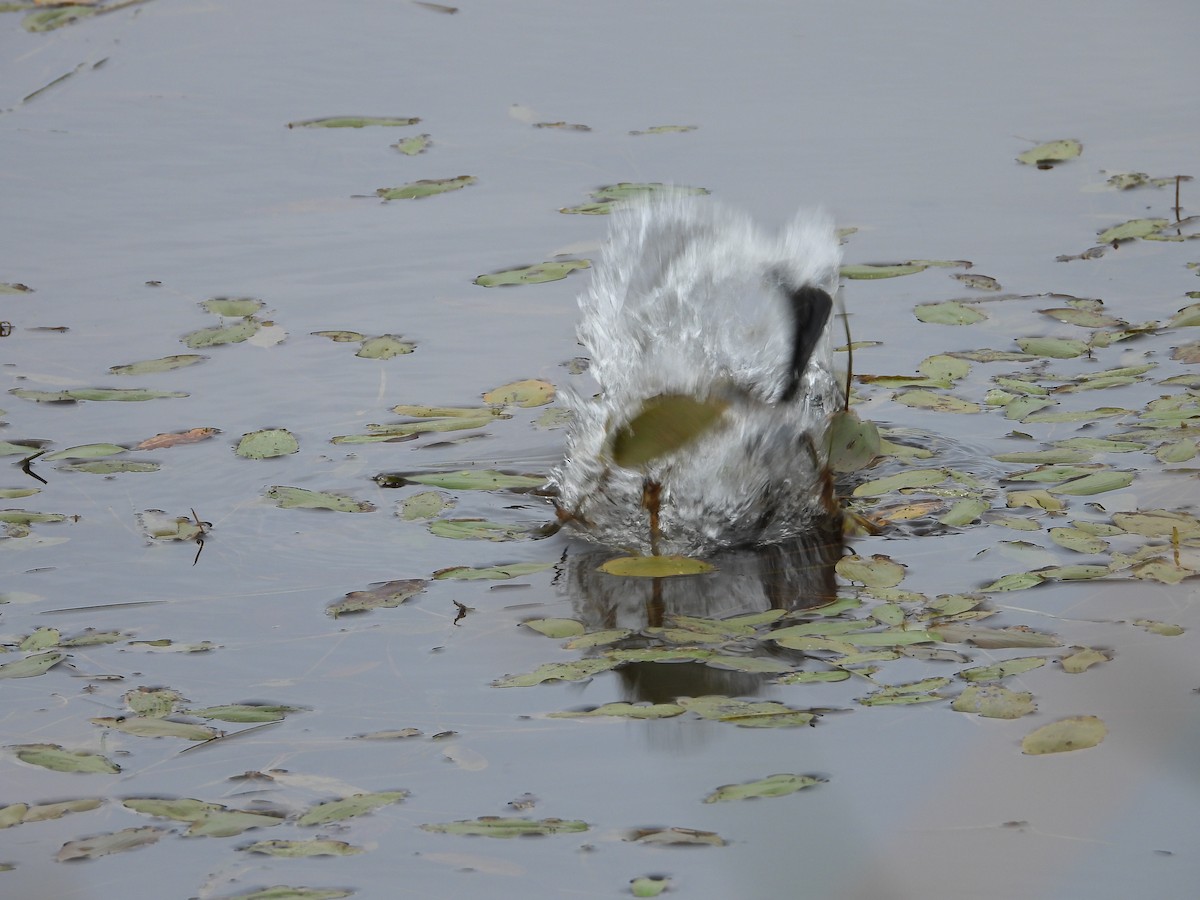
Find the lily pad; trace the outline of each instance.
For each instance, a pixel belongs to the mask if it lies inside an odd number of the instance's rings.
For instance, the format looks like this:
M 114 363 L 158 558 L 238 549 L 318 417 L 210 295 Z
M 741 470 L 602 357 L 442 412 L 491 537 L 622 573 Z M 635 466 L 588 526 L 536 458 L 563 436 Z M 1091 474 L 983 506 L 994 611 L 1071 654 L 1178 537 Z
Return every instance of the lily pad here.
M 507 675 L 492 682 L 492 686 L 501 688 L 534 686 L 550 681 L 581 681 L 589 679 L 595 675 L 612 669 L 623 663 L 619 659 L 584 659 L 566 663 L 544 664 L 530 673 L 515 675 Z
M 687 196 L 709 194 L 708 189 L 660 183 L 640 183 L 622 182 L 604 186 L 591 193 L 593 202 L 571 207 L 560 209 L 561 213 L 571 214 L 606 215 L 618 204 L 649 195 Z
M 198 717 L 236 723 L 258 723 L 282 721 L 289 713 L 303 711 L 303 708 L 283 705 L 261 704 L 232 704 L 228 705 L 182 710 L 186 714 Z
M 479 469 L 444 473 L 408 474 L 402 477 L 405 483 L 417 484 L 454 490 L 487 490 L 530 489 L 544 486 L 547 481 L 546 476 L 530 475 L 514 475 L 487 469 Z
M 1014 719 L 1035 712 L 1037 708 L 1031 693 L 1014 691 L 998 684 L 971 684 L 952 702 L 951 708 L 960 712 L 974 713 L 985 718 Z
M 572 271 L 589 268 L 591 264 L 589 259 L 569 259 L 548 262 L 481 275 L 474 280 L 475 284 L 487 287 L 507 286 L 542 283 L 565 279 Z
M 1107 728 L 1100 718 L 1093 716 L 1074 716 L 1040 727 L 1029 734 L 1022 740 L 1022 751 L 1028 755 L 1039 755 L 1085 749 L 1098 745 L 1107 734 Z
M 719 425 L 728 403 L 716 398 L 701 400 L 682 394 L 664 394 L 645 400 L 638 414 L 610 436 L 610 452 L 615 463 L 626 468 L 640 468 L 661 457 L 679 451 Z
M 346 594 L 344 598 L 326 607 L 326 615 L 336 618 L 342 615 L 364 612 L 384 608 L 395 608 L 425 590 L 427 582 L 421 579 L 400 579 L 371 585 L 367 590 L 355 591 Z
M 630 840 L 643 844 L 671 846 L 725 846 L 726 841 L 716 833 L 687 828 L 665 828 L 639 829 L 631 835 Z
M 957 326 L 975 324 L 988 318 L 987 314 L 975 304 L 955 300 L 933 303 L 919 304 L 914 309 L 914 313 L 918 320 L 924 323 Z
M 927 409 L 939 412 L 946 412 L 960 414 L 969 414 L 981 412 L 982 407 L 975 403 L 949 394 L 940 394 L 926 389 L 915 389 L 902 392 L 895 395 L 894 399 L 898 402 L 909 407 Z
M 55 856 L 56 861 L 61 862 L 80 859 L 94 859 L 115 853 L 125 852 L 154 844 L 163 836 L 170 833 L 169 830 L 152 826 L 128 828 L 119 831 L 66 842 Z
M 456 501 L 452 496 L 438 491 L 423 491 L 407 498 L 400 503 L 397 513 L 404 520 L 415 521 L 432 519 L 456 505 Z
M 181 339 L 186 346 L 193 349 L 245 342 L 255 335 L 262 328 L 262 323 L 253 319 L 244 319 L 232 324 L 209 327 L 187 333 Z
M 563 618 L 538 618 L 522 621 L 522 626 L 550 638 L 561 639 L 575 637 L 583 634 L 586 630 L 584 623 L 578 620 Z
M 826 434 L 829 464 L 836 472 L 847 473 L 861 470 L 870 464 L 881 452 L 881 439 L 877 428 L 872 422 L 863 420 L 849 410 L 835 412 L 830 418 Z
M 577 718 L 608 717 L 638 719 L 655 719 L 675 717 L 686 712 L 681 705 L 665 703 L 655 704 L 616 702 L 611 702 L 589 709 L 576 711 L 552 712 L 546 715 L 550 718 Z
M 1185 630 L 1182 626 L 1148 619 L 1135 619 L 1132 624 L 1142 628 L 1150 633 L 1162 636 L 1179 636 L 1184 634 Z
M 47 461 L 69 459 L 96 459 L 125 452 L 127 448 L 122 446 L 108 443 L 98 443 L 75 446 L 41 456 L 41 461 Z
M 1087 342 L 1079 340 L 1047 337 L 1016 338 L 1018 344 L 1023 352 L 1035 356 L 1059 359 L 1066 359 L 1078 357 L 1088 352 L 1089 346 Z
M 554 399 L 556 391 L 555 386 L 547 381 L 536 379 L 527 379 L 502 385 L 483 394 L 483 400 L 491 406 L 515 405 L 524 408 L 531 408 L 546 405 Z
M 104 798 L 93 797 L 43 804 L 27 804 L 21 803 L 0 807 L 0 828 L 5 828 L 20 824 L 56 820 L 70 813 L 90 811 L 100 807 L 104 802 Z
M 763 779 L 734 785 L 723 785 L 705 798 L 704 803 L 710 803 L 786 796 L 817 785 L 826 783 L 827 779 L 806 775 L 783 773 L 769 776 Z
M 303 826 L 316 826 L 344 820 L 368 813 L 385 806 L 401 802 L 410 794 L 407 790 L 355 794 L 350 797 L 325 802 L 315 805 L 297 820 L 297 824 Z
M 154 374 L 195 365 L 210 358 L 197 354 L 180 354 L 154 359 L 110 367 L 109 372 L 115 375 L 137 375 Z
M 299 442 L 295 435 L 286 429 L 261 429 L 260 430 L 243 435 L 235 451 L 238 455 L 248 459 L 265 459 L 295 454 L 299 449 Z
M 136 388 L 123 389 L 89 388 L 80 388 L 61 391 L 45 391 L 21 389 L 10 389 L 9 393 L 20 398 L 37 402 L 115 401 L 120 402 L 138 402 L 156 399 L 172 399 L 188 397 L 188 393 L 173 391 L 160 391 Z
M 577 833 L 587 831 L 589 827 L 587 823 L 579 820 L 564 820 L 553 818 L 538 820 L 510 817 L 483 816 L 473 820 L 461 820 L 445 823 L 423 824 L 419 827 L 424 831 L 447 834 L 480 836 L 498 838 L 509 838 L 536 835 L 550 835 L 564 833 Z
M 57 467 L 58 471 L 79 472 L 109 476 L 110 475 L 128 473 L 146 473 L 157 472 L 161 467 L 161 463 L 150 461 L 118 460 L 93 460 L 93 461 L 70 463 Z
M 247 318 L 254 315 L 265 306 L 264 301 L 256 298 L 243 297 L 239 298 L 225 297 L 217 297 L 206 300 L 201 304 L 206 311 L 215 315 L 228 318 Z
M 1041 144 L 1018 155 L 1017 160 L 1023 164 L 1035 166 L 1040 169 L 1050 169 L 1054 164 L 1079 157 L 1082 152 L 1083 146 L 1080 141 L 1073 139 L 1060 139 Z
M 245 852 L 269 855 L 284 858 L 303 858 L 325 856 L 347 856 L 365 853 L 365 848 L 355 846 L 343 841 L 327 839 L 312 839 L 310 840 L 269 840 L 259 841 L 240 849 Z
M 43 674 L 66 658 L 66 654 L 52 651 L 34 654 L 20 659 L 0 664 L 0 679 L 35 677 Z
M 422 120 L 417 117 L 385 117 L 363 116 L 334 116 L 289 122 L 287 128 L 359 128 L 371 126 L 392 127 L 410 126 L 418 123 Z
M 1108 542 L 1099 537 L 1074 527 L 1053 527 L 1048 532 L 1052 540 L 1059 545 L 1076 552 L 1095 555 L 1105 552 L 1108 548 Z
M 716 566 L 699 559 L 677 556 L 629 556 L 615 558 L 604 563 L 598 567 L 598 571 L 611 575 L 626 577 L 644 577 L 652 578 L 702 574 L 714 571 Z
M 1119 242 L 1139 238 L 1144 238 L 1155 234 L 1170 224 L 1168 219 L 1154 218 L 1138 218 L 1111 227 L 1099 233 L 1097 241 L 1101 244 Z
M 757 728 L 797 727 L 813 724 L 817 714 L 807 710 L 795 709 L 773 701 L 745 701 L 717 695 L 694 698 L 680 698 L 677 702 L 687 710 L 703 718 L 744 727 Z
M 868 587 L 892 587 L 900 583 L 905 575 L 905 567 L 884 555 L 876 554 L 868 559 L 857 555 L 843 556 L 836 564 L 836 572 L 849 581 L 861 583 Z
M 412 354 L 417 346 L 412 342 L 403 340 L 400 336 L 389 334 L 366 338 L 355 355 L 360 358 L 379 359 L 389 359 L 399 355 Z
M 172 737 L 192 741 L 206 741 L 218 736 L 222 733 L 210 727 L 192 723 L 174 721 L 165 718 L 136 716 L 98 717 L 89 719 L 92 723 L 129 734 L 142 737 Z
M 970 682 L 981 682 L 996 681 L 1032 670 L 1044 666 L 1047 660 L 1042 657 L 1021 657 L 992 665 L 967 669 L 959 672 L 958 676 Z
M 433 143 L 430 134 L 421 134 L 400 141 L 392 145 L 392 148 L 405 155 L 412 156 L 418 155 L 425 152 Z
M 405 199 L 418 199 L 458 190 L 475 183 L 478 178 L 464 175 L 451 178 L 439 179 L 423 179 L 393 188 L 381 188 L 376 191 L 376 195 L 385 201 Z
M 53 771 L 98 774 L 115 774 L 120 772 L 121 768 L 102 755 L 80 750 L 68 750 L 57 744 L 23 744 L 8 747 L 16 757 L 23 762 Z
M 440 537 L 464 540 L 483 540 L 495 542 L 503 542 L 529 539 L 536 536 L 541 526 L 534 526 L 498 523 L 476 518 L 464 519 L 436 519 L 428 525 L 430 533 Z
M 343 494 L 328 492 L 320 492 L 289 486 L 273 486 L 266 492 L 266 496 L 274 501 L 276 505 L 282 508 L 326 509 L 338 512 L 359 513 L 375 511 L 375 505 L 368 501 L 359 501 Z
M 440 570 L 434 573 L 433 578 L 437 580 L 509 580 L 515 578 L 537 573 L 553 567 L 554 563 L 513 563 L 511 564 L 476 568 L 464 566 L 458 566 Z
M 896 264 L 863 264 L 843 265 L 840 270 L 840 275 L 845 278 L 853 280 L 868 280 L 898 277 L 918 273 L 928 268 L 928 264 L 913 262 Z
M 948 474 L 943 469 L 911 469 L 900 473 L 860 484 L 851 493 L 856 497 L 876 497 L 906 489 L 917 489 L 929 487 L 943 483 L 949 478 Z
M 1089 668 L 1095 665 L 1107 662 L 1111 659 L 1111 654 L 1093 648 L 1079 647 L 1071 647 L 1072 652 L 1059 660 L 1064 672 L 1071 674 L 1078 674 L 1084 672 Z

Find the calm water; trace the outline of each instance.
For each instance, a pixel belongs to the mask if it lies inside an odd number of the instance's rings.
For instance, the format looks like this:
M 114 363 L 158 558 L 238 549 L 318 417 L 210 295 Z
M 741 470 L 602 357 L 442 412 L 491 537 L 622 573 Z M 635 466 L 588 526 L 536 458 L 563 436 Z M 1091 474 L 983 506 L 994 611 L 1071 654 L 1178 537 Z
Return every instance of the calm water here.
M 479 274 L 549 259 L 563 250 L 587 257 L 605 227 L 603 217 L 558 214 L 615 181 L 674 182 L 708 189 L 774 227 L 803 205 L 820 204 L 857 229 L 845 247 L 847 261 L 971 260 L 972 272 L 995 276 L 1005 295 L 1054 293 L 1104 300 L 1105 311 L 1133 323 L 1166 322 L 1198 290 L 1196 243 L 1133 241 L 1099 259 L 1055 262 L 1085 250 L 1101 229 L 1140 216 L 1172 218 L 1173 190 L 1095 191 L 1110 173 L 1196 174 L 1195 89 L 1177 66 L 1189 57 L 1200 16 L 1192 4 L 462 3 L 454 15 L 411 3 L 155 0 L 38 35 L 21 28 L 24 11 L 0 15 L 1 279 L 35 291 L 0 295 L 0 372 L 6 389 L 145 387 L 189 396 L 143 402 L 50 404 L 3 394 L 0 441 L 47 441 L 49 450 L 217 427 L 207 442 L 120 457 L 161 462 L 161 470 L 104 477 L 6 457 L 0 488 L 40 488 L 0 506 L 69 516 L 0 539 L 2 664 L 32 655 L 17 646 L 38 628 L 121 632 L 115 644 L 69 648 L 69 658 L 38 677 L 0 680 L 1 807 L 101 797 L 99 808 L 0 829 L 0 891 L 11 897 L 236 897 L 273 884 L 353 890 L 356 897 L 614 897 L 636 876 L 666 874 L 679 897 L 1191 897 L 1198 874 L 1195 579 L 1060 582 L 988 597 L 988 626 L 1026 626 L 1058 636 L 1065 649 L 997 649 L 938 644 L 971 663 L 902 659 L 880 662 L 879 686 L 1032 654 L 1054 660 L 1072 645 L 1101 648 L 1114 657 L 1082 674 L 1066 676 L 1055 662 L 1003 683 L 1033 693 L 1039 710 L 1015 721 L 955 713 L 948 701 L 864 708 L 864 679 L 802 685 L 691 663 L 638 662 L 586 682 L 494 688 L 493 680 L 591 656 L 519 624 L 530 618 L 574 618 L 590 630 L 650 626 L 672 614 L 722 618 L 792 604 L 828 591 L 831 555 L 793 550 L 721 559 L 711 580 L 658 585 L 594 571 L 606 556 L 566 536 L 508 542 L 452 540 L 396 516 L 396 503 L 418 491 L 376 485 L 378 473 L 475 468 L 544 473 L 554 463 L 562 431 L 538 423 L 544 408 L 518 409 L 480 431 L 425 435 L 409 443 L 330 444 L 393 420 L 395 404 L 473 406 L 496 385 L 532 377 L 561 385 L 576 352 L 574 297 L 586 273 L 562 281 L 496 290 L 471 284 Z M 1168 329 L 1097 351 L 1094 359 L 976 364 L 948 393 L 981 403 L 994 375 L 1065 375 L 1156 362 L 1134 385 L 1063 396 L 1063 408 L 1124 407 L 1126 418 L 1027 426 L 994 407 L 972 415 L 912 409 L 890 387 L 862 386 L 862 413 L 939 451 L 929 462 L 886 461 L 873 476 L 928 465 L 972 473 L 1002 508 L 999 454 L 1078 436 L 1107 437 L 1162 394 L 1186 398 L 1187 384 L 1160 384 L 1195 368 L 1170 357 L 1192 331 Z M 856 554 L 884 554 L 908 567 L 900 588 L 933 596 L 971 592 L 1007 574 L 1075 562 L 1108 562 L 1054 546 L 1046 529 L 1139 508 L 1195 509 L 1195 460 L 1164 464 L 1147 452 L 1097 456 L 1093 461 L 1137 473 L 1127 488 L 1066 498 L 1063 516 L 1033 515 L 1036 530 L 934 527 L 929 518 L 852 541 Z M 931 353 L 990 348 L 1014 350 L 1014 336 L 1090 334 L 1036 312 L 1061 300 L 1016 299 L 982 305 L 989 318 L 961 328 L 918 323 L 913 306 L 963 296 L 989 298 L 947 277 L 964 269 L 846 283 L 859 374 L 908 375 Z M 183 695 L 182 709 L 261 701 L 299 707 L 282 722 L 204 745 L 106 730 L 88 720 L 130 712 L 121 698 L 136 687 L 164 687 Z M 619 700 L 669 701 L 710 694 L 830 709 L 815 728 L 745 729 L 689 714 L 659 721 L 546 717 Z M 186 823 L 138 814 L 121 805 L 132 797 L 183 797 L 290 817 L 234 837 L 182 837 Z M 436 581 L 400 607 L 333 619 L 324 611 L 348 593 L 454 566 L 549 565 L 514 580 Z M 254 341 L 189 351 L 182 335 L 221 323 L 198 304 L 214 296 L 261 297 L 270 324 Z M 418 826 L 487 816 L 584 820 L 586 832 L 500 841 L 428 832 Z M 537 526 L 553 517 L 542 499 L 523 493 L 450 490 L 458 506 L 444 515 Z M 1042 757 L 1021 754 L 1021 739 L 1066 716 L 1098 715 L 1109 727 L 1098 748 Z M 821 775 L 829 782 L 785 798 L 703 804 L 716 788 L 778 773 Z M 77 863 L 54 861 L 65 842 L 142 826 L 165 830 L 152 846 Z M 405 802 L 315 828 L 295 823 L 316 802 L 375 791 L 408 790 Z M 18 761 L 15 746 L 45 743 L 103 755 L 119 774 L 69 774 Z M 264 497 L 273 484 L 352 494 L 378 510 L 363 514 L 279 508 Z M 147 541 L 136 515 L 152 508 L 213 523 L 196 565 L 196 544 Z M 257 840 L 341 839 L 365 851 L 345 858 L 286 859 L 239 850 Z M 312 331 L 402 334 L 417 351 L 380 362 Z M 417 180 L 475 175 L 466 189 L 418 201 L 378 202 L 374 190 Z M 289 428 L 300 452 L 267 461 L 234 454 L 239 438 L 259 428 Z M 1013 157 L 1042 140 L 1077 137 L 1081 158 L 1052 171 L 1018 165 Z M 287 129 L 287 122 L 336 115 L 420 116 L 407 128 Z M 727 843 L 687 849 L 630 840 L 633 831 L 666 826 L 715 832 Z M 197 351 L 205 363 L 154 375 L 119 376 L 109 366 Z M 746 641 L 732 649 L 814 670 L 828 667 Z M 410 158 L 389 146 L 427 132 L 434 142 Z M 172 652 L 136 642 L 217 645 L 207 653 Z M 1175 637 L 1128 623 L 1146 618 L 1186 629 Z M 391 741 L 353 736 L 412 727 L 421 734 Z M 656 125 L 698 125 L 686 133 L 629 135 Z M 534 128 L 536 122 L 582 123 L 591 131 Z M 191 717 L 232 734 L 250 725 Z M 862 618 L 881 603 L 871 595 L 847 615 Z M 1195 183 L 1183 185 L 1182 206 L 1197 206 Z M 1112 549 L 1135 550 L 1140 540 L 1113 539 Z

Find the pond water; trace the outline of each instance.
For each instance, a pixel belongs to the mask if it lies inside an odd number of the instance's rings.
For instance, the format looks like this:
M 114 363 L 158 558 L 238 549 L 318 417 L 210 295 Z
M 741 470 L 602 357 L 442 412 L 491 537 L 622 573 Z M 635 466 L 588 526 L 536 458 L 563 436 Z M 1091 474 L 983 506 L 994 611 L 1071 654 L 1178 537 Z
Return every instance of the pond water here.
M 1195 90 L 1177 65 L 1190 57 L 1200 14 L 1194 4 L 318 3 L 169 0 L 110 6 L 50 30 L 21 3 L 0 16 L 0 892 L 12 897 L 604 897 L 665 888 L 686 898 L 1187 897 L 1195 891 L 1198 788 Z M 857 409 L 892 441 L 848 506 L 880 532 L 724 556 L 713 574 L 653 579 L 608 575 L 597 567 L 617 555 L 543 527 L 554 511 L 525 479 L 507 490 L 422 484 L 377 476 L 492 471 L 544 477 L 562 451 L 555 403 L 465 416 L 472 428 L 419 433 L 409 441 L 334 441 L 392 423 L 451 424 L 397 406 L 483 408 L 489 390 L 527 378 L 562 386 L 574 366 L 575 296 L 587 277 L 488 289 L 478 276 L 556 258 L 591 258 L 605 231 L 603 215 L 560 214 L 621 181 L 701 187 L 774 228 L 804 205 L 824 205 L 848 232 L 847 264 L 935 261 L 901 277 L 845 279 Z M 1022 742 L 1040 727 L 1072 718 L 1104 733 L 1097 746 L 1043 755 Z M 286 429 L 297 452 L 256 460 L 235 452 L 243 434 Z M 1079 139 L 1083 155 L 1042 170 L 1015 158 L 1045 140 Z M 375 191 L 437 178 L 475 181 L 426 199 L 380 200 Z M 207 439 L 144 450 L 70 448 L 218 428 Z M 336 116 L 420 117 L 420 123 L 341 128 L 286 126 Z M 953 709 L 981 684 L 984 697 L 1015 704 L 1014 719 Z M 139 403 L 60 394 L 95 387 L 175 393 Z M 716 790 L 779 776 L 781 796 L 728 800 Z M 285 508 L 275 487 L 325 493 L 314 501 L 362 510 Z M 124 375 L 110 367 L 197 353 L 195 365 Z M 627 702 L 664 717 L 558 716 Z M 394 334 L 397 356 L 363 358 L 364 340 Z M 508 526 L 504 541 L 472 539 L 472 518 Z M 1098 240 L 1107 228 L 1145 218 L 1140 238 Z M 1118 191 L 1107 179 L 1133 171 L 1164 181 Z M 157 464 L 108 474 L 71 469 L 78 463 Z M 1001 672 L 963 677 L 963 670 L 1037 658 Z M 430 146 L 413 155 L 392 146 L 426 133 Z M 214 297 L 255 298 L 244 308 L 201 305 Z

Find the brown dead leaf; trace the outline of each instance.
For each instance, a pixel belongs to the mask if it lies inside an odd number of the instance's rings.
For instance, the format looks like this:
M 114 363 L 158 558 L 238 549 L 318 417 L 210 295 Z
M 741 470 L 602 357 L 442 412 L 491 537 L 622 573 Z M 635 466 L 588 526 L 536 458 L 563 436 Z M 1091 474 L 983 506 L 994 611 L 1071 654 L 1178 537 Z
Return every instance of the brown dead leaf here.
M 181 433 L 161 433 L 138 444 L 132 449 L 139 450 L 150 450 L 167 448 L 179 445 L 199 442 L 211 438 L 220 433 L 219 429 L 208 427 L 197 427 Z

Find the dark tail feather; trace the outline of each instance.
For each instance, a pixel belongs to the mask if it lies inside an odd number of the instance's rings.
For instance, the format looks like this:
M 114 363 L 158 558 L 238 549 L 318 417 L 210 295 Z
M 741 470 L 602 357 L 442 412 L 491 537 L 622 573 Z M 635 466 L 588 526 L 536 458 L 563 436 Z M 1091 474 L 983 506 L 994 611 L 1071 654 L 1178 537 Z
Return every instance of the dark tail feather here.
M 833 302 L 829 294 L 820 288 L 806 285 L 788 292 L 788 302 L 792 312 L 794 329 L 792 358 L 784 388 L 779 398 L 780 403 L 793 400 L 799 389 L 802 377 L 817 343 L 823 332 L 832 310 Z

